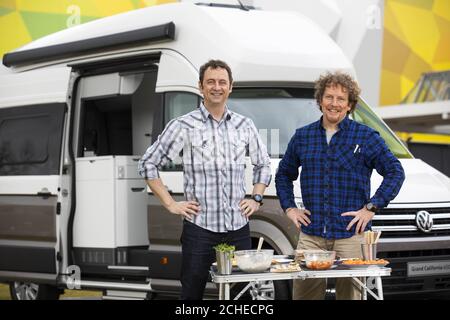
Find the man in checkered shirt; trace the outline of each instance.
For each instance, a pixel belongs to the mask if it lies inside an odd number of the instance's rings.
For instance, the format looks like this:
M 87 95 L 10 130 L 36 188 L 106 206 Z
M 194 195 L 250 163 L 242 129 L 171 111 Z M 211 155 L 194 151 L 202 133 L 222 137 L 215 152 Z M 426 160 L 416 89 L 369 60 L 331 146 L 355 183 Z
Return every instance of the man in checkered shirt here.
M 377 211 L 386 206 L 398 193 L 405 178 L 404 171 L 398 159 L 394 156 L 378 133 L 369 127 L 351 120 L 348 116 L 356 106 L 360 90 L 358 84 L 348 74 L 337 72 L 322 75 L 316 83 L 315 98 L 323 115 L 320 120 L 297 130 L 289 143 L 283 158 L 280 162 L 275 179 L 277 192 L 281 206 L 287 215 L 300 230 L 297 249 L 304 250 L 312 249 L 333 250 L 342 258 L 360 258 L 362 254 L 361 250 L 362 232 L 370 228 L 372 219 Z M 324 299 L 326 284 L 325 279 L 294 280 L 293 299 Z M 359 290 L 349 278 L 338 278 L 336 282 L 336 299 L 360 299 Z M 302 197 L 304 208 L 297 208 L 293 192 L 293 181 L 297 180 L 300 166 L 302 168 L 300 178 Z M 370 178 L 374 168 L 384 178 L 374 195 L 370 198 Z
M 251 243 L 248 219 L 262 204 L 262 196 L 271 179 L 270 158 L 253 121 L 228 109 L 226 102 L 232 89 L 232 73 L 230 68 L 225 62 L 218 60 L 210 60 L 199 69 L 199 87 L 204 99 L 198 109 L 170 121 L 155 143 L 149 147 L 139 163 L 139 171 L 153 192 L 169 212 L 183 217 L 182 250 L 182 267 L 181 276 L 182 290 L 181 299 L 202 299 L 208 276 L 208 271 L 215 258 L 214 246 L 223 242 L 233 245 L 239 250 L 251 249 Z M 184 172 L 184 192 L 186 201 L 176 202 L 168 192 L 159 176 L 158 169 L 176 158 L 182 152 Z M 245 198 L 245 158 L 247 150 L 254 168 L 253 173 L 253 186 L 252 198 Z

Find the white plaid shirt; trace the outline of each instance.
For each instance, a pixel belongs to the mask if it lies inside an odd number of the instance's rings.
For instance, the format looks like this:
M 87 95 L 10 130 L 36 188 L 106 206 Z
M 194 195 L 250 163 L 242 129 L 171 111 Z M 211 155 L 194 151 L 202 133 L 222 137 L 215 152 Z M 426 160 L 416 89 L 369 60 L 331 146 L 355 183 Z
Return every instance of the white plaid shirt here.
M 199 226 L 214 232 L 224 232 L 238 229 L 247 224 L 248 220 L 242 213 L 239 207 L 239 203 L 245 196 L 245 155 L 248 148 L 251 161 L 254 166 L 253 175 L 253 183 L 262 183 L 268 186 L 271 179 L 270 158 L 255 126 L 252 120 L 226 109 L 223 117 L 220 122 L 215 121 L 202 103 L 199 108 L 187 114 L 170 121 L 155 143 L 148 148 L 138 165 L 140 175 L 149 180 L 159 178 L 158 169 L 174 159 L 182 152 L 182 156 L 184 171 L 184 192 L 186 200 L 199 202 L 201 209 L 198 216 L 194 216 L 192 222 Z

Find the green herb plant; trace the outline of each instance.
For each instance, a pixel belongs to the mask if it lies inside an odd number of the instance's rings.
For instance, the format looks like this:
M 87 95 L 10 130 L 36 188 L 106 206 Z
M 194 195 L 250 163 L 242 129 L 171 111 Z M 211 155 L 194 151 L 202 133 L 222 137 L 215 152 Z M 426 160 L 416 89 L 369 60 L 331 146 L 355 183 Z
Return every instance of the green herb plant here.
M 214 247 L 215 250 L 219 252 L 228 252 L 230 253 L 235 251 L 235 246 L 226 244 L 227 243 L 220 243 Z

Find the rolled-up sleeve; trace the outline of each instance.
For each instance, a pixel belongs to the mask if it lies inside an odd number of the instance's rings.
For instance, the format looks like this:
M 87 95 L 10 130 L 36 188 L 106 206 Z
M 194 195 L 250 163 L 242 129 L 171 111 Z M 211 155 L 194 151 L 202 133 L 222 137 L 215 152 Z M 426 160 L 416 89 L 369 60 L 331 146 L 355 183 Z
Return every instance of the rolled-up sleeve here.
M 148 180 L 151 180 L 159 178 L 159 171 L 161 167 L 173 160 L 181 151 L 184 143 L 181 125 L 177 119 L 172 119 L 167 125 L 162 133 L 158 137 L 157 141 L 149 147 L 138 163 L 138 171 L 141 176 Z
M 249 119 L 249 154 L 253 167 L 253 184 L 261 183 L 267 186 L 270 184 L 271 178 L 270 156 L 268 154 L 267 149 L 260 136 L 257 129 L 252 120 Z

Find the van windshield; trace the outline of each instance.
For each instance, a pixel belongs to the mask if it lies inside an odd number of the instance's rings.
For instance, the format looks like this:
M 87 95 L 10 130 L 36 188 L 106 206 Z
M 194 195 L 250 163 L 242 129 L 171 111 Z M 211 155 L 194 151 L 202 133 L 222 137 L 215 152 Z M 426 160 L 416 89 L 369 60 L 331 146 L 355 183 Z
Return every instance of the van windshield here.
M 360 123 L 364 124 L 374 129 L 379 132 L 382 138 L 383 138 L 393 154 L 398 158 L 413 158 L 412 154 L 408 150 L 399 139 L 387 126 L 370 108 L 363 100 L 359 100 L 357 106 L 352 114 L 352 118 L 356 121 Z
M 272 157 L 282 157 L 289 141 L 296 129 L 311 123 L 317 120 L 322 116 L 313 97 L 313 89 L 305 88 L 233 88 L 233 91 L 228 101 L 228 105 L 231 110 L 248 117 L 253 120 L 267 146 L 268 150 Z M 392 152 L 399 158 L 412 158 L 412 156 L 406 148 L 400 141 L 374 113 L 370 109 L 365 103 L 361 101 L 353 113 L 352 116 L 355 120 L 371 127 L 379 132 L 386 142 Z

